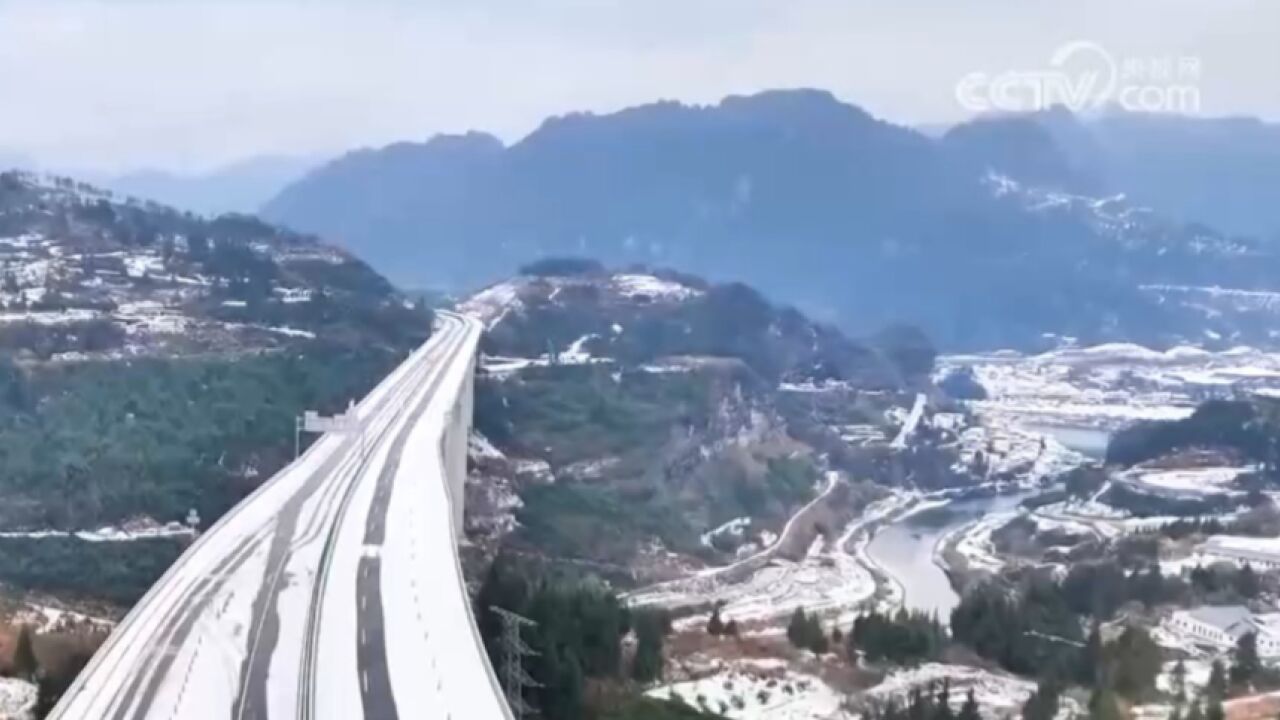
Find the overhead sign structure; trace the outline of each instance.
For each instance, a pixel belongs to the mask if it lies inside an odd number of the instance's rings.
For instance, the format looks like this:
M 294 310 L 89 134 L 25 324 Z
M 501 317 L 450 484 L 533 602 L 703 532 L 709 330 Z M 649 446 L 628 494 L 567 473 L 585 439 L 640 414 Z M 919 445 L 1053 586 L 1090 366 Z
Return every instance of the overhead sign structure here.
M 337 432 L 347 432 L 360 427 L 359 420 L 353 401 L 350 401 L 346 413 L 341 413 L 330 416 L 324 416 L 315 411 L 305 411 L 301 417 L 296 419 L 295 426 L 295 459 L 300 451 L 300 437 L 302 432 L 322 433 Z
M 342 432 L 349 430 L 356 425 L 353 417 L 346 413 L 332 416 L 323 416 L 314 411 L 306 411 L 303 416 L 302 425 L 302 430 L 315 433 Z

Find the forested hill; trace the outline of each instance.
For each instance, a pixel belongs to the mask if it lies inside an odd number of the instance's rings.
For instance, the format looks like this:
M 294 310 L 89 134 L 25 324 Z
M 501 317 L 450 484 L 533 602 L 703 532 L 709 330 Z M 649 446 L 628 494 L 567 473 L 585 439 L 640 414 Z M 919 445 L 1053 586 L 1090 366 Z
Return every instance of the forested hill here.
M 481 347 L 492 356 L 529 357 L 550 352 L 569 361 L 584 358 L 608 358 L 626 367 L 703 358 L 734 359 L 771 384 L 845 382 L 864 388 L 899 389 L 924 380 L 932 368 L 935 352 L 928 338 L 915 327 L 896 325 L 857 341 L 834 327 L 814 321 L 793 307 L 775 304 L 753 288 L 741 283 L 712 283 L 700 277 L 672 270 L 636 266 L 620 271 L 609 271 L 596 261 L 555 257 L 527 264 L 516 277 L 492 286 L 468 299 L 461 307 L 491 324 Z
M 900 466 L 890 445 L 920 393 L 930 393 L 934 351 L 927 338 L 913 327 L 894 327 L 866 338 L 853 339 L 739 283 L 718 284 L 675 271 L 638 267 L 610 271 L 591 261 L 564 259 L 532 263 L 522 274 L 492 286 L 463 302 L 459 308 L 488 324 L 477 382 L 473 481 L 468 488 L 468 530 L 477 547 L 511 551 L 571 568 L 583 562 L 621 584 L 670 577 L 670 562 L 721 563 L 767 545 L 799 508 L 824 492 L 846 513 L 874 490 L 860 484 L 833 486 L 834 472 L 891 483 L 909 474 L 921 486 L 938 487 L 969 482 L 953 471 L 956 450 L 935 448 L 923 432 L 911 452 L 911 468 Z M 802 550 L 809 542 L 798 536 L 787 542 Z
M 141 200 L 121 198 L 68 179 L 0 173 L 0 468 L 0 531 L 79 530 L 183 521 L 193 508 L 207 525 L 292 458 L 294 416 L 305 408 L 331 412 L 360 396 L 430 333 L 431 312 L 404 299 L 385 279 L 344 251 L 243 215 L 204 219 Z M 66 557 L 35 562 L 0 551 L 0 580 L 57 591 L 88 578 L 67 568 L 86 561 L 69 542 Z M 109 593 L 106 580 L 87 592 Z
M 1274 245 L 1165 217 L 1116 195 L 1127 190 L 1090 176 L 1062 135 L 1027 119 L 963 126 L 938 139 L 883 121 L 822 91 L 796 90 L 728 98 L 713 107 L 659 102 L 606 115 L 574 114 L 552 119 L 510 147 L 479 132 L 354 152 L 323 167 L 287 188 L 264 209 L 266 216 L 340 241 L 400 283 L 466 291 L 507 276 L 522 264 L 547 255 L 587 255 L 616 266 L 639 262 L 677 268 L 719 281 L 740 281 L 858 335 L 897 321 L 918 325 L 944 348 L 1045 347 L 1068 335 L 1085 344 L 1122 340 L 1161 345 L 1183 342 L 1215 344 L 1273 343 L 1280 256 Z

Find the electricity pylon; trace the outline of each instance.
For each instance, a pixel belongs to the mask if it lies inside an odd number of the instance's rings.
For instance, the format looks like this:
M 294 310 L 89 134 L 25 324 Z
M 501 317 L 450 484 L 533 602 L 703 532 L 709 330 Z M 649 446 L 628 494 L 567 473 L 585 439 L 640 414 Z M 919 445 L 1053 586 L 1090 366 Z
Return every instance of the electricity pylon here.
M 535 622 L 508 610 L 492 605 L 489 609 L 500 617 L 503 625 L 502 647 L 503 653 L 503 682 L 508 704 L 515 720 L 520 720 L 527 715 L 536 715 L 537 711 L 524 701 L 524 689 L 542 686 L 528 675 L 523 666 L 523 659 L 539 654 L 523 642 L 520 633 L 522 627 L 537 627 Z

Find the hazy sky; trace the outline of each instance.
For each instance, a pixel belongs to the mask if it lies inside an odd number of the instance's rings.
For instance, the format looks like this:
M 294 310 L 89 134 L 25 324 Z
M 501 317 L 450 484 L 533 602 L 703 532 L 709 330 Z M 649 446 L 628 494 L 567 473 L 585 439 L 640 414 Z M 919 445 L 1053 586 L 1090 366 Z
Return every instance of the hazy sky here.
M 1250 114 L 1280 120 L 1280 3 L 1275 0 L 417 0 L 0 0 L 0 156 L 20 153 L 47 165 L 106 170 L 151 166 L 193 171 L 262 153 L 325 153 L 477 127 L 515 141 L 550 114 L 582 109 L 605 111 L 662 98 L 712 103 L 726 94 L 789 86 L 820 86 L 887 119 L 904 123 L 951 121 L 966 115 L 956 99 L 955 83 L 968 73 L 1044 68 L 1055 49 L 1069 41 L 1088 39 L 1118 58 L 1198 58 L 1201 111 L 1207 115 Z

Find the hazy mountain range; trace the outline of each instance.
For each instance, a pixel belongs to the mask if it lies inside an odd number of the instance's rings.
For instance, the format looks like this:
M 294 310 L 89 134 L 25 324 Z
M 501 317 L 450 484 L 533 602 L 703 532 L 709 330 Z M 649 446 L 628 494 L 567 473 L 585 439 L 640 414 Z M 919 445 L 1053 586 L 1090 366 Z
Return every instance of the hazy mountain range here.
M 73 177 L 119 194 L 157 202 L 210 217 L 225 213 L 254 213 L 265 203 L 287 186 L 324 162 L 323 158 L 308 156 L 264 155 L 251 157 L 204 172 L 182 173 L 156 169 L 140 169 L 117 172 L 90 171 L 74 168 L 50 167 L 29 155 L 0 148 L 0 171 L 13 169 L 46 172 Z
M 935 138 L 876 118 L 821 91 L 797 90 L 728 98 L 713 107 L 661 102 L 606 115 L 572 114 L 552 119 L 510 147 L 489 135 L 474 133 L 354 152 L 314 170 L 264 206 L 266 217 L 343 242 L 397 282 L 462 290 L 496 280 L 528 260 L 550 255 L 584 255 L 612 263 L 651 262 L 723 279 L 743 280 L 858 333 L 898 320 L 918 323 L 946 347 L 1038 346 L 1051 334 L 1095 341 L 1122 339 L 1155 343 L 1268 341 L 1273 320 L 1269 296 L 1225 296 L 1212 290 L 1269 291 L 1280 285 L 1280 257 L 1267 241 L 1234 237 L 1183 219 L 1202 205 L 1231 229 L 1280 227 L 1266 156 L 1250 167 L 1250 148 L 1280 148 L 1274 127 L 1245 121 L 1205 121 L 1129 116 L 1081 122 L 1064 113 L 974 121 Z M 1231 195 L 1238 205 L 1211 202 L 1215 195 Z M 1140 203 L 1110 196 L 1121 187 Z
M 118 175 L 91 175 L 87 179 L 115 192 L 152 200 L 206 215 L 215 215 L 229 212 L 252 213 L 281 190 L 323 162 L 320 158 L 291 156 L 256 156 L 201 174 L 181 174 L 159 170 L 140 170 Z

